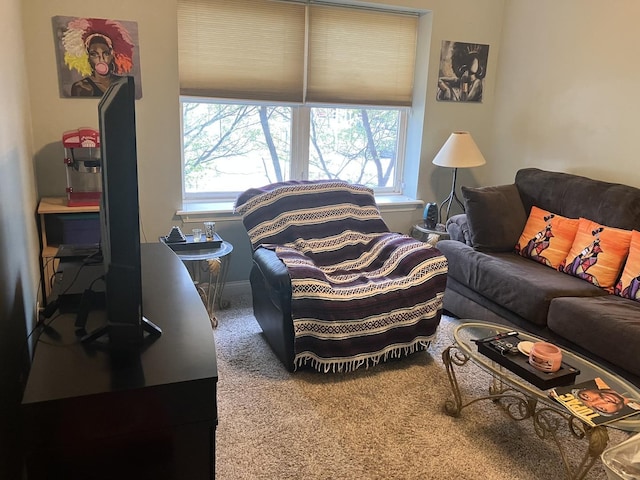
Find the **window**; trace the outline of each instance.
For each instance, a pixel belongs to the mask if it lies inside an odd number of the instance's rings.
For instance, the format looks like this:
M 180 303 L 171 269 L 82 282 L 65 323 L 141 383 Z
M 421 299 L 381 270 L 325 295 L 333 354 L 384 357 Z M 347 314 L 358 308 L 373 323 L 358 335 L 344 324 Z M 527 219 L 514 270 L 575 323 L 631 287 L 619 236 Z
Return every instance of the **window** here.
M 398 192 L 398 173 L 402 166 L 401 129 L 407 113 L 402 109 L 384 109 L 368 107 L 301 107 L 229 103 L 218 103 L 196 99 L 184 99 L 182 103 L 183 115 L 183 146 L 184 190 L 186 199 L 227 199 L 248 188 L 296 178 L 313 179 L 335 178 L 369 186 L 380 192 Z M 292 156 L 292 147 L 308 143 Z
M 199 102 L 192 99 L 182 102 L 183 118 L 183 168 L 184 190 L 186 198 L 211 197 L 225 198 L 230 194 L 243 191 L 248 188 L 290 179 L 291 149 L 291 129 L 292 108 L 285 106 Z
M 290 179 L 336 178 L 373 187 L 377 192 L 401 193 L 406 126 L 412 95 L 418 15 L 309 2 L 258 0 L 178 0 L 180 81 L 183 129 L 183 188 L 185 199 L 231 199 L 247 188 Z
M 312 180 L 326 178 L 336 178 L 369 186 L 379 191 L 397 191 L 398 183 L 396 175 L 398 168 L 399 134 L 406 114 L 400 109 L 315 107 L 310 109 L 309 155 L 307 178 Z

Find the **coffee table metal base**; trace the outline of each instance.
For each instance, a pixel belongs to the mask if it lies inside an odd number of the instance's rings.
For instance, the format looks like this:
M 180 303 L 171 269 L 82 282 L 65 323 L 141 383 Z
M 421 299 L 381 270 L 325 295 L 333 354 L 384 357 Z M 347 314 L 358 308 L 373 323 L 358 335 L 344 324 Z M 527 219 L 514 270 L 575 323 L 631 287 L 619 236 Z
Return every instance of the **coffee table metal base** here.
M 462 410 L 468 406 L 483 400 L 490 400 L 499 405 L 510 418 L 516 421 L 531 419 L 536 433 L 542 439 L 551 438 L 559 449 L 563 463 L 566 479 L 577 480 L 583 479 L 606 448 L 609 438 L 606 427 L 602 426 L 592 427 L 585 424 L 564 410 L 557 410 L 546 405 L 542 405 L 535 399 L 505 383 L 493 375 L 487 396 L 472 399 L 464 404 L 455 373 L 454 367 L 462 367 L 470 360 L 469 356 L 463 352 L 454 344 L 443 351 L 442 357 L 452 390 L 453 399 L 448 399 L 444 405 L 444 409 L 447 414 L 454 417 L 459 417 Z M 586 440 L 588 444 L 585 454 L 578 465 L 572 465 L 570 459 L 565 450 L 565 446 L 558 433 L 562 427 L 567 427 L 572 437 L 577 440 Z

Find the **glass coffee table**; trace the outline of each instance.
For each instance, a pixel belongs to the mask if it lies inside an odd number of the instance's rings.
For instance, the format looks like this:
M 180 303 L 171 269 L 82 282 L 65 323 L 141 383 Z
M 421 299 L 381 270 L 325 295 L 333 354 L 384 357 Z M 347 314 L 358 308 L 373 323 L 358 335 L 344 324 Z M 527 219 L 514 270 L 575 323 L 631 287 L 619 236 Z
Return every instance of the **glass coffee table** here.
M 510 418 L 518 420 L 532 419 L 536 434 L 543 439 L 550 438 L 556 443 L 563 461 L 566 477 L 575 480 L 584 478 L 609 442 L 607 427 L 628 432 L 640 432 L 640 413 L 605 425 L 593 427 L 584 423 L 570 413 L 557 402 L 548 396 L 548 389 L 543 391 L 478 351 L 477 345 L 472 341 L 515 330 L 506 326 L 485 322 L 461 320 L 461 324 L 454 328 L 454 343 L 443 351 L 442 357 L 451 386 L 453 397 L 445 402 L 445 410 L 447 414 L 456 417 L 460 415 L 462 409 L 478 401 L 490 399 L 500 405 Z M 585 358 L 562 347 L 563 361 L 581 371 L 575 380 L 575 384 L 599 377 L 612 388 L 631 398 L 640 399 L 640 389 L 614 373 Z M 455 368 L 464 366 L 469 360 L 490 374 L 492 379 L 487 396 L 472 399 L 464 403 L 455 373 Z M 573 439 L 589 441 L 587 451 L 577 465 L 572 465 L 565 451 L 562 439 L 557 434 L 563 425 L 568 428 Z M 545 340 L 518 330 L 520 340 L 536 342 Z

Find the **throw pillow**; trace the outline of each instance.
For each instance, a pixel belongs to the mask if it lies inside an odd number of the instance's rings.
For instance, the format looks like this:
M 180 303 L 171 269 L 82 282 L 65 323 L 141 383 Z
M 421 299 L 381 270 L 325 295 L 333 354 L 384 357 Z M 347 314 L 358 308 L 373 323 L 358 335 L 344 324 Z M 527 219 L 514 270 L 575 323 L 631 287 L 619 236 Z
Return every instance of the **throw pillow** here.
M 584 218 L 580 218 L 577 232 L 572 246 L 564 262 L 560 265 L 559 270 L 587 281 L 613 293 L 613 288 L 629 250 L 631 231 L 604 226 Z
M 527 218 L 516 184 L 476 188 L 462 187 L 462 192 L 465 203 L 471 243 L 475 249 L 486 251 L 503 252 L 512 251 L 525 225 Z
M 521 256 L 529 258 L 556 269 L 566 257 L 573 243 L 579 223 L 579 219 L 570 219 L 533 206 L 526 224 L 515 249 Z
M 615 294 L 625 298 L 640 301 L 640 231 L 633 230 L 632 232 L 629 253 L 627 260 L 620 279 L 615 288 Z

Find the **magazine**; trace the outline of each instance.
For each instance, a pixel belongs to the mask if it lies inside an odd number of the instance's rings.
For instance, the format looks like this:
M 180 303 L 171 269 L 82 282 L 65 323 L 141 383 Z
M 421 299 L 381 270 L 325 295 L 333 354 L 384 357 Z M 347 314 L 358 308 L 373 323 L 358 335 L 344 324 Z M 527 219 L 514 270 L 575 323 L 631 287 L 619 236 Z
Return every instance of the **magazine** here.
M 624 393 L 618 392 L 612 389 L 600 378 L 595 379 L 568 386 L 553 388 L 548 395 L 561 404 L 573 415 L 589 425 L 594 426 L 606 424 L 635 414 L 640 413 L 640 400 L 627 398 Z

